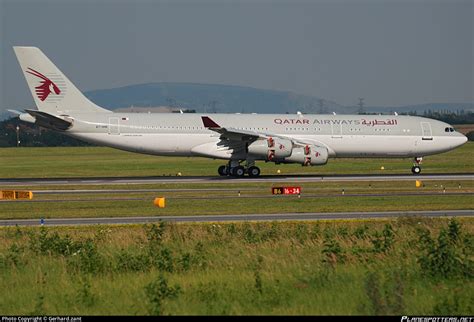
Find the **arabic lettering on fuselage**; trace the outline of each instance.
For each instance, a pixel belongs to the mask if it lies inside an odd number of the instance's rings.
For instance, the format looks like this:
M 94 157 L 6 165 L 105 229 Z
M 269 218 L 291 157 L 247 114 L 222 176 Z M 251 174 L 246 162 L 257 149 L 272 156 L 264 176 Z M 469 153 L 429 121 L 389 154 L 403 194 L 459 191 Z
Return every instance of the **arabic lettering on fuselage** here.
M 327 119 L 316 119 L 312 120 L 304 118 L 276 118 L 273 123 L 280 125 L 308 125 L 312 124 L 323 125 L 329 125 L 333 124 L 340 125 L 344 124 L 345 125 L 360 125 L 360 124 L 368 126 L 391 125 L 397 125 L 397 119 L 381 120 L 368 120 L 364 119 L 360 120 L 342 119 L 331 120 Z
M 397 125 L 397 121 L 396 119 L 384 120 L 367 120 L 363 119 L 361 124 L 363 125 L 370 126 L 389 125 Z

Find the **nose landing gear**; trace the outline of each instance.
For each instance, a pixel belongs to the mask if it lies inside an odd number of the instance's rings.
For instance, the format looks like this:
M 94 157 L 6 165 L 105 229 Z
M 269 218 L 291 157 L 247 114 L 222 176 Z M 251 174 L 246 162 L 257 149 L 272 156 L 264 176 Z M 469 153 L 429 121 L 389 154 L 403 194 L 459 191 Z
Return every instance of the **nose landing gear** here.
M 414 162 L 413 166 L 411 170 L 413 174 L 419 174 L 421 173 L 421 169 L 422 157 L 416 157 L 415 159 L 414 157 Z

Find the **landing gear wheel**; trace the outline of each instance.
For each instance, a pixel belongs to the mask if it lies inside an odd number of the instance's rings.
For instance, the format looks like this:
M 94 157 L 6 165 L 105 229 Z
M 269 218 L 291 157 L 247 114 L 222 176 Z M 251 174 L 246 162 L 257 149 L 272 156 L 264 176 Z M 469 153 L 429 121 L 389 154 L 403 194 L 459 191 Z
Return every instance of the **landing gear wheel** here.
M 220 176 L 226 176 L 230 173 L 228 173 L 228 169 L 227 166 L 223 165 L 218 168 L 218 172 Z
M 243 177 L 245 173 L 245 170 L 243 166 L 236 166 L 238 167 L 231 168 L 230 173 L 232 176 L 239 177 Z
M 248 173 L 249 177 L 258 177 L 260 174 L 260 170 L 259 168 L 255 166 L 252 166 L 248 168 Z
M 420 174 L 421 172 L 421 167 L 419 166 L 413 166 L 412 169 L 411 168 L 413 174 Z

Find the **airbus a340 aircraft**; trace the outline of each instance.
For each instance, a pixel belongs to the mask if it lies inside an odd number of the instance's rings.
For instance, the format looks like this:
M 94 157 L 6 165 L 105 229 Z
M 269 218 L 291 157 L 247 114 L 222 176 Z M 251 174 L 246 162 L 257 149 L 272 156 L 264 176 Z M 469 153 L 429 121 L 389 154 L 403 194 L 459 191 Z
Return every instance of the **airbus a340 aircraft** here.
M 305 166 L 326 164 L 329 158 L 341 157 L 384 158 L 414 157 L 413 173 L 418 174 L 421 170 L 420 165 L 423 156 L 446 152 L 464 144 L 468 139 L 448 124 L 439 121 L 420 117 L 389 115 L 358 115 L 218 114 L 207 115 L 199 114 L 160 114 L 114 113 L 98 106 L 86 98 L 64 74 L 37 47 L 13 47 L 38 109 L 21 112 L 15 111 L 21 120 L 64 133 L 80 140 L 133 152 L 156 155 L 173 156 L 196 156 L 227 160 L 226 164 L 219 167 L 218 174 L 242 177 L 247 174 L 251 177 L 259 177 L 260 169 L 255 165 L 256 161 L 283 163 L 297 163 Z

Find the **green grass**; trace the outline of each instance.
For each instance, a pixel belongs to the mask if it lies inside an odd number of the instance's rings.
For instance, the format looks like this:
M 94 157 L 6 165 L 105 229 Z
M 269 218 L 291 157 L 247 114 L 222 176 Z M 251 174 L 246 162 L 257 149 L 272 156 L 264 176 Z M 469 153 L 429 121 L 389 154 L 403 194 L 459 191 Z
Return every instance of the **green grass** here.
M 4 202 L 0 202 L 0 219 L 87 217 L 144 216 L 169 215 L 199 215 L 300 212 L 325 212 L 434 210 L 473 209 L 472 194 L 460 195 L 452 195 L 448 193 L 472 193 L 474 189 L 474 181 L 426 181 L 424 188 L 416 188 L 414 182 L 409 181 L 395 182 L 332 182 L 302 183 L 302 197 L 292 196 L 271 196 L 272 185 L 285 185 L 266 183 L 207 184 L 192 187 L 202 189 L 213 189 L 212 191 L 186 190 L 175 184 L 157 184 L 142 186 L 104 186 L 92 187 L 97 190 L 114 188 L 119 193 L 100 193 L 86 192 L 79 194 L 43 194 L 35 193 L 33 201 L 44 201 L 42 202 Z M 166 208 L 162 209 L 153 206 L 153 200 L 158 196 L 166 198 Z M 121 189 L 162 189 L 165 191 L 149 192 L 120 192 Z M 77 190 L 84 187 L 66 186 L 58 186 L 52 188 Z M 381 196 L 360 196 L 360 194 L 385 194 Z M 435 192 L 437 195 L 416 195 L 414 194 Z M 140 200 L 120 200 L 120 198 L 136 198 Z M 55 190 L 50 187 L 41 187 L 38 192 L 45 189 Z M 395 193 L 406 193 L 401 197 Z M 171 192 L 166 189 L 177 189 Z M 442 193 L 446 188 L 446 194 Z
M 184 176 L 211 175 L 217 175 L 217 167 L 225 162 L 221 160 L 215 160 L 202 158 L 172 157 L 160 157 L 131 153 L 109 148 L 97 147 L 66 147 L 64 148 L 0 148 L 0 178 L 33 178 L 69 177 L 146 176 L 174 176 L 179 172 Z M 276 165 L 272 163 L 259 162 L 263 175 L 276 175 L 279 169 L 282 175 L 295 174 L 352 174 L 411 173 L 412 160 L 408 159 L 330 159 L 327 165 L 319 167 L 303 167 L 299 165 Z M 474 142 L 469 142 L 461 147 L 450 152 L 424 158 L 423 173 L 466 172 L 474 173 L 474 165 L 472 161 L 474 156 Z
M 474 278 L 466 272 L 459 271 L 438 275 L 437 265 L 422 269 L 419 261 L 428 255 L 422 248 L 421 231 L 429 231 L 435 242 L 448 225 L 448 219 L 441 218 L 433 219 L 411 217 L 392 220 L 205 224 L 167 224 L 163 230 L 157 229 L 151 234 L 150 226 L 134 225 L 123 226 L 65 227 L 43 228 L 43 235 L 40 228 L 0 228 L 0 289 L 12 290 L 0 298 L 0 311 L 6 315 L 144 315 L 156 313 L 167 315 L 440 315 L 473 315 Z M 447 248 L 460 261 L 448 267 L 466 267 L 473 252 L 472 246 L 474 223 L 473 218 L 461 218 L 456 221 L 462 225 L 459 230 L 448 228 L 458 241 Z M 382 249 L 375 247 L 377 241 L 388 241 L 388 248 Z M 163 275 L 161 287 L 151 284 Z M 151 301 L 149 288 L 154 290 L 156 302 Z M 178 289 L 174 297 L 164 290 Z
M 241 214 L 263 213 L 322 212 L 383 211 L 445 210 L 466 209 L 473 209 L 472 196 L 440 196 L 439 197 L 427 196 L 389 197 L 347 197 L 311 198 L 279 198 L 270 201 L 259 199 L 205 200 L 167 200 L 166 208 L 160 209 L 154 206 L 151 199 L 147 201 L 104 201 L 53 203 L 0 203 L 0 219 L 37 218 L 59 218 L 92 217 L 148 216 L 164 216 L 177 215 L 181 216 L 196 215 Z
M 11 185 L 5 184 L 2 189 L 39 191 L 44 190 L 112 190 L 117 191 L 131 189 L 155 190 L 169 193 L 169 192 L 194 195 L 199 196 L 206 192 L 202 190 L 207 188 L 207 191 L 226 193 L 240 191 L 244 194 L 267 194 L 271 192 L 271 188 L 275 186 L 282 186 L 297 185 L 301 187 L 303 195 L 307 193 L 339 193 L 344 189 L 348 192 L 385 192 L 390 191 L 394 192 L 411 191 L 441 191 L 444 186 L 449 191 L 470 191 L 474 189 L 474 180 L 423 180 L 423 178 L 414 176 L 413 180 L 397 181 L 328 181 L 304 182 L 296 182 L 291 180 L 279 182 L 274 182 L 270 180 L 262 182 L 258 182 L 242 180 L 234 181 L 214 181 L 202 183 L 155 183 L 133 184 L 123 184 L 103 185 L 99 183 L 92 185 L 64 185 L 60 184 L 36 185 L 32 186 L 24 185 Z M 416 180 L 421 180 L 423 184 L 423 188 L 419 189 L 415 187 Z M 38 193 L 35 198 L 40 196 Z
M 42 236 L 40 228 L 0 227 L 0 289 L 10 291 L 0 298 L 0 313 L 7 315 L 142 315 L 157 313 L 177 315 L 375 315 L 472 315 L 474 292 L 472 268 L 474 220 L 470 218 L 457 219 L 462 225 L 459 241 L 439 249 L 454 254 L 454 268 L 470 263 L 471 275 L 429 275 L 420 260 L 428 256 L 421 246 L 420 231 L 429 230 L 435 245 L 441 230 L 447 230 L 448 219 L 412 217 L 386 220 L 203 224 L 166 224 L 161 243 L 155 233 L 155 242 L 149 242 L 149 228 L 143 225 L 41 228 L 48 234 Z M 416 189 L 413 181 L 387 182 L 326 182 L 302 183 L 303 193 L 299 200 L 296 196 L 265 199 L 238 198 L 236 192 L 241 189 L 241 197 L 270 195 L 270 187 L 286 183 L 250 183 L 246 182 L 197 184 L 166 184 L 91 186 L 35 186 L 35 190 L 58 189 L 157 189 L 210 188 L 212 192 L 187 191 L 103 194 L 88 193 L 77 195 L 36 194 L 33 200 L 86 199 L 82 201 L 36 203 L 0 202 L 0 218 L 30 218 L 258 213 L 473 209 L 472 195 L 458 196 L 442 194 L 442 186 L 448 191 L 473 192 L 473 181 L 425 181 L 425 187 Z M 180 172 L 184 175 L 214 175 L 221 161 L 198 158 L 170 158 L 139 155 L 106 148 L 0 148 L 0 177 L 159 176 Z M 332 174 L 341 173 L 409 173 L 412 160 L 335 159 L 325 167 L 309 168 L 293 165 L 262 164 L 262 174 L 275 174 L 279 168 L 283 174 L 314 173 Z M 425 159 L 423 173 L 458 172 L 474 172 L 473 159 L 474 143 L 468 143 L 457 150 Z M 440 192 L 435 196 L 394 196 L 391 192 Z M 382 197 L 340 196 L 343 188 L 346 193 L 387 193 Z M 167 197 L 167 207 L 159 210 L 151 202 L 157 196 Z M 138 201 L 99 201 L 95 198 L 143 197 Z M 198 196 L 235 196 L 230 199 L 190 199 Z M 384 251 L 377 250 L 387 239 L 393 244 Z M 436 272 L 442 263 L 437 262 L 428 268 Z M 393 236 L 386 233 L 386 224 L 393 226 Z M 167 285 L 158 284 L 161 273 Z M 178 291 L 172 296 L 175 286 Z

